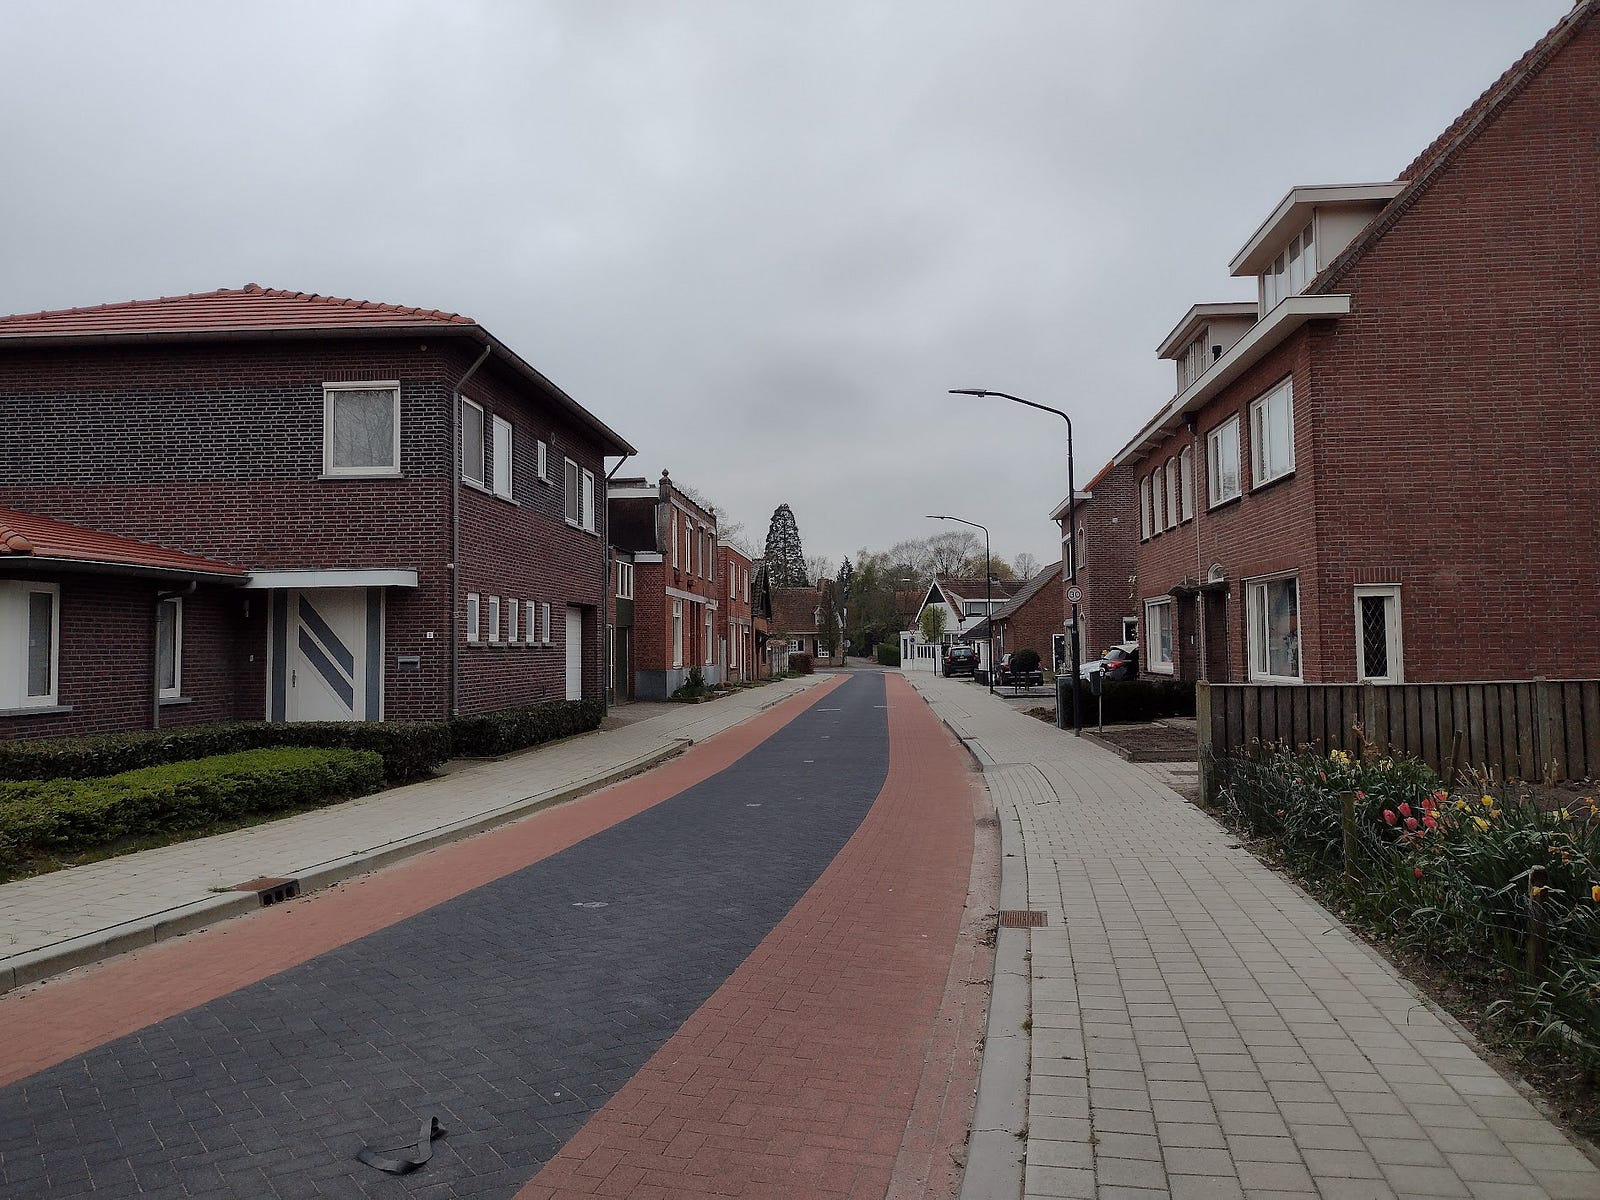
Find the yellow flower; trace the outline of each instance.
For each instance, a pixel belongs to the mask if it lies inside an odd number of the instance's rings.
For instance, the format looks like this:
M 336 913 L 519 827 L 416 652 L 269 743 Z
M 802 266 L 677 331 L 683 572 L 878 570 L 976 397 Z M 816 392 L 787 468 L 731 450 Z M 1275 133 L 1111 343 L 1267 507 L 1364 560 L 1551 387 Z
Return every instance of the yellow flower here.
M 1477 828 L 1481 831 L 1487 831 L 1490 827 L 1489 822 L 1483 818 L 1474 816 L 1473 821 Z
M 1493 807 L 1494 803 L 1493 798 L 1487 795 L 1481 797 L 1481 802 L 1484 807 Z
M 1459 810 L 1467 810 L 1469 807 L 1468 803 L 1463 799 L 1457 799 L 1454 803 L 1455 808 Z
M 1530 889 L 1530 893 L 1533 898 L 1537 898 L 1542 895 L 1545 889 L 1539 886 L 1534 886 Z
M 1591 895 L 1593 902 L 1600 905 L 1600 883 L 1591 888 Z
M 1560 817 L 1562 821 L 1570 822 L 1572 818 L 1568 809 L 1562 808 L 1560 811 Z
M 1501 811 L 1497 808 L 1493 808 L 1490 812 L 1491 819 L 1498 819 L 1501 815 Z

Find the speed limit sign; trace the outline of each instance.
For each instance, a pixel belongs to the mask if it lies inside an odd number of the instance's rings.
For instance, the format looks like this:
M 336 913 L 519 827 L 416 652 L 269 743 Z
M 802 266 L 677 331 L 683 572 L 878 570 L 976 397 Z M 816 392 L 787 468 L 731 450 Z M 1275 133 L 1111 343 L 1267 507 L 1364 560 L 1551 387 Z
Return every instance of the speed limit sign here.
M 1069 587 L 1066 594 L 1068 602 L 1074 604 L 1080 603 L 1082 599 L 1082 592 L 1080 588 L 1074 585 Z

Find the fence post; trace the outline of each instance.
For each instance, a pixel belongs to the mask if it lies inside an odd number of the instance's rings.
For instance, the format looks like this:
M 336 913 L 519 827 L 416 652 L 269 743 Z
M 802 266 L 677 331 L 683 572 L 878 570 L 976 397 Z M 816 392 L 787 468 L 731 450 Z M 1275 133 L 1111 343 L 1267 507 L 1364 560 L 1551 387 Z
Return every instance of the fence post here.
M 1372 742 L 1377 719 L 1375 685 L 1368 681 L 1362 681 L 1360 697 L 1361 727 L 1361 737 L 1368 745 Z M 1358 746 L 1357 751 L 1358 756 L 1362 747 Z
M 1342 849 L 1345 881 L 1347 886 L 1353 890 L 1357 881 L 1355 861 L 1357 851 L 1356 828 L 1356 796 L 1354 791 L 1344 791 L 1340 793 L 1341 809 Z
M 1547 953 L 1548 927 L 1546 904 L 1543 893 L 1546 885 L 1546 868 L 1537 864 L 1529 871 L 1529 887 L 1528 920 L 1525 963 L 1527 974 L 1536 980 L 1542 977 Z
M 1208 681 L 1202 680 L 1196 684 L 1196 718 L 1198 747 L 1199 803 L 1202 808 L 1210 808 L 1214 805 L 1216 782 L 1215 777 L 1212 723 L 1212 701 L 1211 686 Z
M 1555 708 L 1552 684 L 1544 677 L 1536 677 L 1534 681 L 1535 716 L 1534 730 L 1535 754 L 1539 780 L 1551 787 L 1565 777 L 1559 751 L 1556 747 L 1552 735 L 1552 726 Z
M 1445 782 L 1447 788 L 1454 788 L 1457 783 L 1460 766 L 1461 753 L 1464 737 L 1463 731 L 1459 729 L 1453 730 L 1449 771 L 1446 777 Z

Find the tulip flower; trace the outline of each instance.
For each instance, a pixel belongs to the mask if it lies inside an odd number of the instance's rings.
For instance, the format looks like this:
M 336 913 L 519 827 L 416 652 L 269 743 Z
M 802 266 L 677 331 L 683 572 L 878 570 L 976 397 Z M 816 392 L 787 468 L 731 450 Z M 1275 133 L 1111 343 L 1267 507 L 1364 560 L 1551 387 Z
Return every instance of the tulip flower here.
M 1398 806 L 1398 810 L 1401 816 L 1409 818 L 1412 814 L 1411 809 L 1408 803 L 1403 802 Z
M 1591 895 L 1593 902 L 1600 905 L 1600 885 L 1595 885 L 1591 890 Z
M 1414 870 L 1414 874 L 1417 879 L 1423 878 L 1424 874 L 1423 869 L 1417 866 Z
M 1409 816 L 1405 818 L 1405 825 L 1408 830 L 1414 831 L 1419 828 L 1420 822 L 1414 817 Z
M 1423 817 L 1423 824 L 1430 830 L 1435 830 L 1438 826 L 1438 822 L 1432 815 Z
M 1389 825 L 1393 826 L 1396 822 L 1397 818 L 1394 811 L 1386 809 L 1383 813 L 1383 818 Z

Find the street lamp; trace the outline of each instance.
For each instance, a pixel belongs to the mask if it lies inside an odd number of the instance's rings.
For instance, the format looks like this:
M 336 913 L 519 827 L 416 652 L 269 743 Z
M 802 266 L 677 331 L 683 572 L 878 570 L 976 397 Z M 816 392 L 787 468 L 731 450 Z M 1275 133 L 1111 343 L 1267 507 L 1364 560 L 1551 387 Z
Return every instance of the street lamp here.
M 952 521 L 983 530 L 985 540 L 986 566 L 986 604 L 988 628 L 988 685 L 990 694 L 994 694 L 994 677 L 995 671 L 993 625 L 992 618 L 992 563 L 990 555 L 989 531 L 985 526 L 956 517 L 947 515 L 927 514 L 926 518 Z
M 1068 561 L 1065 565 L 1068 580 L 1075 590 L 1079 542 L 1075 520 L 1075 500 L 1072 419 L 1063 411 L 1004 392 L 987 389 L 949 389 L 950 393 L 984 398 L 989 397 L 1001 398 L 1061 417 L 1067 425 L 1068 513 L 1068 522 L 1071 539 Z M 1073 725 L 1075 735 L 1081 736 L 1082 726 L 1079 687 L 1079 603 L 1075 600 L 1071 603 L 1072 615 L 1070 646 Z

